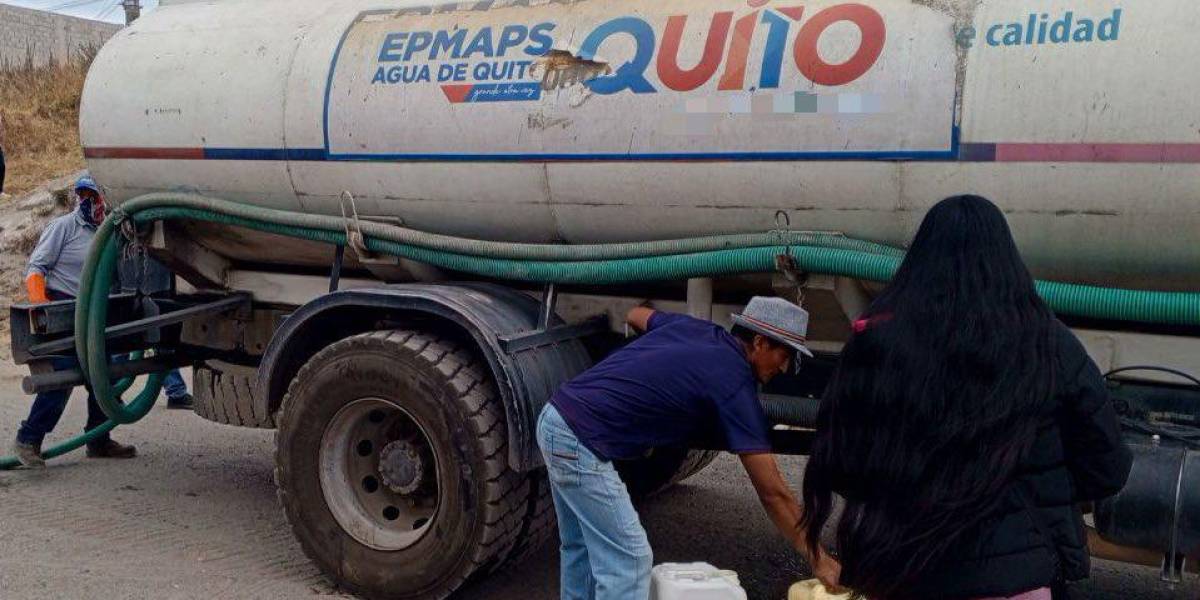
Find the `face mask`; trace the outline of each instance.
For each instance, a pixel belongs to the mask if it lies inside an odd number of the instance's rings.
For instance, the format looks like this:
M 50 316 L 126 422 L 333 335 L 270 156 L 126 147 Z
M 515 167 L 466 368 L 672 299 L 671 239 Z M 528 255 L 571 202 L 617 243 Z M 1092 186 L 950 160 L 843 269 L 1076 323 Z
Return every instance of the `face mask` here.
M 92 225 L 98 225 L 103 222 L 106 215 L 106 206 L 102 199 L 91 197 L 81 197 L 79 205 L 79 210 L 85 221 Z

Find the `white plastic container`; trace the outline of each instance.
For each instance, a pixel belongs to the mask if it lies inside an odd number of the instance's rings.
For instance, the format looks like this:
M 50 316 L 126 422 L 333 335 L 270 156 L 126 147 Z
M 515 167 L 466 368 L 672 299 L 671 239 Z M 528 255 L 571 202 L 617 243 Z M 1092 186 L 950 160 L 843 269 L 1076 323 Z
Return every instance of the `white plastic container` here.
M 835 594 L 831 593 L 816 578 L 796 583 L 789 590 L 787 600 L 848 600 L 850 594 Z
M 740 584 L 736 572 L 719 569 L 707 563 L 665 563 L 654 567 L 652 571 L 651 600 L 747 600 L 747 594 Z

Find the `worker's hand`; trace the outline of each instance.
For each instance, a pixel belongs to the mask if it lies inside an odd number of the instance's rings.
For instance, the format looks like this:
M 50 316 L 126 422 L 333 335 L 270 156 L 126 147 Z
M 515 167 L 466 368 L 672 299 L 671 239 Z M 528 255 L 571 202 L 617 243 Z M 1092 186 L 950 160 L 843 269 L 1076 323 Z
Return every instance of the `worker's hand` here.
M 26 287 L 30 302 L 34 304 L 42 304 L 50 302 L 47 292 L 45 275 L 36 272 L 30 274 L 26 280 Z
M 649 321 L 655 311 L 650 308 L 640 306 L 634 308 L 627 314 L 626 321 L 627 325 L 638 333 L 643 333 L 649 328 Z
M 839 583 L 840 579 L 841 566 L 839 562 L 827 554 L 824 550 L 820 550 L 818 556 L 811 560 L 812 566 L 813 576 L 821 582 L 829 593 L 834 594 L 843 594 L 849 591 L 845 588 L 841 587 Z

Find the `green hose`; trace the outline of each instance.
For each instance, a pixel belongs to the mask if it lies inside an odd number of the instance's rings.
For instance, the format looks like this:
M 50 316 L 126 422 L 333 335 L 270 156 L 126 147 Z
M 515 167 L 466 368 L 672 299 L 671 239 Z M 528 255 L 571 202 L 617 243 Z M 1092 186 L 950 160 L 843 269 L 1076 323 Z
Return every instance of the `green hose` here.
M 67 454 L 84 446 L 92 441 L 113 430 L 117 425 L 114 421 L 109 420 L 94 429 L 43 451 L 41 456 L 46 460 Z M 0 470 L 11 470 L 21 466 L 17 458 L 13 456 L 0 458 Z
M 108 420 L 95 428 L 43 451 L 42 456 L 46 459 L 54 458 L 71 452 L 112 431 L 118 425 L 114 420 Z M 0 461 L 0 470 L 11 470 L 21 465 L 15 457 L 2 457 Z M 132 376 L 122 380 L 114 386 L 114 390 L 118 396 L 131 387 L 135 380 Z M 151 410 L 154 403 L 152 399 L 149 403 L 135 407 L 143 416 Z M 131 355 L 131 360 L 136 360 L 142 357 L 142 352 L 136 352 Z
M 120 253 L 120 237 L 116 235 L 121 219 L 109 218 L 97 229 L 81 278 L 79 295 L 76 300 L 76 353 L 86 379 L 91 383 L 97 403 L 110 420 L 118 424 L 128 424 L 138 421 L 148 413 L 160 393 L 164 375 L 160 373 L 150 375 L 144 389 L 128 404 L 122 402 L 120 389 L 112 384 L 108 371 L 109 355 L 106 348 L 105 330 L 107 325 L 108 303 L 108 290 L 112 288 L 113 279 Z
M 405 258 L 449 270 L 502 280 L 542 283 L 608 285 L 750 273 L 775 272 L 777 255 L 789 253 L 801 271 L 886 283 L 893 276 L 905 254 L 901 249 L 833 234 L 790 232 L 711 236 L 651 242 L 580 245 L 523 244 L 454 238 L 365 220 L 357 224 L 369 251 Z M 190 220 L 223 224 L 328 244 L 347 245 L 345 218 L 277 210 L 188 194 L 150 194 L 126 202 L 100 226 L 86 262 L 76 309 L 76 347 L 83 372 L 92 385 L 99 405 L 111 419 L 101 429 L 134 422 L 145 416 L 161 389 L 162 375 L 152 375 L 142 392 L 128 405 L 120 400 L 121 390 L 110 383 L 106 346 L 107 294 L 120 252 L 119 226 L 129 218 L 139 225 L 164 220 Z M 1037 290 L 1057 313 L 1097 319 L 1200 326 L 1200 294 L 1118 289 L 1039 281 Z M 71 444 L 82 445 L 92 432 L 47 452 L 47 456 Z
M 743 273 L 775 271 L 774 255 L 790 251 L 801 270 L 881 282 L 889 281 L 905 254 L 901 249 L 833 234 L 789 232 L 717 236 L 655 242 L 579 245 L 520 244 L 463 239 L 427 233 L 380 223 L 363 221 L 359 224 L 369 250 L 401 257 L 443 268 L 496 279 L 543 283 L 617 284 Z M 338 217 L 291 212 L 185 194 L 151 194 L 129 201 L 120 209 L 139 223 L 170 219 L 202 220 L 332 244 L 345 244 L 345 219 Z M 1041 281 L 1037 287 L 1051 308 L 1061 314 L 1098 319 L 1181 325 L 1200 325 L 1200 294 L 1187 292 L 1162 292 L 1120 289 Z
M 903 258 L 904 250 L 831 233 L 776 231 L 765 233 L 719 235 L 660 241 L 578 245 L 514 243 L 467 239 L 428 233 L 394 225 L 368 221 L 356 222 L 365 237 L 391 241 L 403 245 L 451 254 L 523 261 L 589 261 L 688 254 L 750 247 L 815 245 L 898 257 Z M 344 232 L 346 223 L 342 218 L 272 209 L 186 194 L 152 194 L 126 202 L 120 209 L 130 215 L 136 215 L 139 222 L 184 218 L 213 221 L 213 216 L 204 213 L 218 212 L 217 222 L 243 225 L 250 220 L 291 228 Z

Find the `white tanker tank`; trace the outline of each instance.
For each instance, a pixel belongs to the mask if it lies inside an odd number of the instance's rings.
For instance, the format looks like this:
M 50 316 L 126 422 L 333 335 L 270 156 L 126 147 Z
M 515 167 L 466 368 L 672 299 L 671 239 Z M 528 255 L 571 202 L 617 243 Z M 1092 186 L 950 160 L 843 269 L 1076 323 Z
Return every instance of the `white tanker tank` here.
M 350 191 L 363 214 L 398 218 L 414 229 L 492 240 L 577 243 L 645 240 L 772 229 L 777 210 L 788 211 L 792 228 L 829 231 L 899 245 L 905 243 L 927 207 L 947 195 L 977 192 L 1005 209 L 1022 249 L 1039 276 L 1066 281 L 1161 290 L 1200 291 L 1200 79 L 1196 78 L 1200 13 L 1191 1 L 1043 0 L 703 0 L 669 3 L 634 0 L 503 0 L 457 3 L 399 0 L 228 0 L 215 2 L 169 1 L 108 42 L 93 65 L 82 102 L 82 138 L 89 167 L 118 201 L 153 191 L 184 190 L 284 209 L 339 215 L 341 192 Z M 195 227 L 194 235 L 219 253 L 260 264 L 328 263 L 328 257 L 285 251 L 255 236 L 232 239 Z

